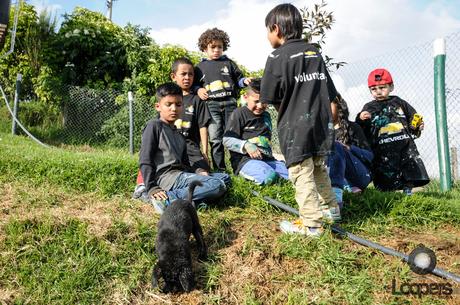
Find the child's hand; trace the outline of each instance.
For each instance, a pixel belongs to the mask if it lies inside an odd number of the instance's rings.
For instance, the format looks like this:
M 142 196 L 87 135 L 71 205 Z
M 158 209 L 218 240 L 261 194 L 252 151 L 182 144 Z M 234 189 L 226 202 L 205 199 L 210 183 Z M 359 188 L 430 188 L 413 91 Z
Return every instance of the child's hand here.
M 207 90 L 203 88 L 199 88 L 197 92 L 199 97 L 201 98 L 199 99 L 205 100 L 209 99 L 208 98 Z
M 153 194 L 152 193 L 152 197 L 156 200 L 167 200 L 168 198 L 168 197 L 165 191 L 161 190 L 157 192 Z
M 207 176 L 209 176 L 209 172 L 204 169 L 200 168 L 198 169 L 197 169 L 196 173 L 200 175 Z
M 261 153 L 255 144 L 248 142 L 246 142 L 244 146 L 244 148 L 249 155 L 252 159 L 262 159 L 262 155 Z
M 371 114 L 367 111 L 362 111 L 360 114 L 359 118 L 362 120 L 370 119 L 371 118 Z
M 252 78 L 248 78 L 250 77 L 246 78 L 245 78 L 244 82 L 243 82 L 246 86 L 250 84 L 252 82 Z
M 420 131 L 423 131 L 424 129 L 424 123 L 422 120 L 422 123 L 418 126 L 420 127 L 418 127 Z

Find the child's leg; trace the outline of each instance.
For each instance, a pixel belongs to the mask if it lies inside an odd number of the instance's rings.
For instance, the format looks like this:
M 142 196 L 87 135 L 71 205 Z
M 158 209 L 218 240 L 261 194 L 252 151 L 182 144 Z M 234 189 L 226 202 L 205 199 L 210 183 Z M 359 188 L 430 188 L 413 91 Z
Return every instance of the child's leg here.
M 228 101 L 222 102 L 224 103 L 223 108 L 224 106 L 224 120 L 223 129 L 225 130 L 226 127 L 230 117 L 232 113 L 237 107 L 237 103 L 235 99 L 234 98 L 230 98 Z
M 315 168 L 313 158 L 308 158 L 301 162 L 288 167 L 289 177 L 295 188 L 295 199 L 299 206 L 299 213 L 304 226 L 311 227 L 321 227 L 322 223 L 321 221 L 322 215 L 318 193 L 315 182 L 314 172 Z
M 224 183 L 227 187 L 228 188 L 231 184 L 231 176 L 226 173 L 214 172 L 209 174 L 210 176 L 218 179 L 224 182 Z
M 355 156 L 351 153 L 349 151 L 346 155 L 346 160 L 345 177 L 348 182 L 353 186 L 357 187 L 363 190 L 367 187 L 371 180 L 370 170 Z
M 208 106 L 212 119 L 212 121 L 208 127 L 208 129 L 211 147 L 211 153 L 213 165 L 214 170 L 224 171 L 226 167 L 225 164 L 225 160 L 223 140 L 223 136 L 225 120 L 225 114 L 220 101 L 211 100 L 207 102 Z
M 208 176 L 191 173 L 182 173 L 177 179 L 173 186 L 171 190 L 167 191 L 167 193 L 170 202 L 176 199 L 187 199 L 188 195 L 188 188 L 191 182 L 197 180 L 202 182 L 203 186 L 197 186 L 194 191 L 192 198 L 193 201 L 199 201 L 215 199 L 221 197 L 225 192 L 227 188 L 223 180 L 216 178 L 212 176 Z
M 329 208 L 337 208 L 338 206 L 336 198 L 331 186 L 331 182 L 328 174 L 326 168 L 324 158 L 323 156 L 313 156 L 314 170 L 314 184 L 315 182 L 317 192 L 324 202 Z
M 334 152 L 330 155 L 328 159 L 329 173 L 329 177 L 331 181 L 331 185 L 342 189 L 345 183 L 344 181 L 345 177 L 346 163 L 346 151 L 342 144 L 335 142 L 335 148 Z
M 263 161 L 259 160 L 250 160 L 244 164 L 239 173 L 239 175 L 243 177 L 248 180 L 252 181 L 259 185 L 263 184 L 267 185 L 271 184 L 276 181 L 278 175 L 275 171 L 270 165 Z
M 266 162 L 278 175 L 284 179 L 289 179 L 289 175 L 288 170 L 284 162 L 282 161 L 274 160 L 276 161 L 268 161 Z

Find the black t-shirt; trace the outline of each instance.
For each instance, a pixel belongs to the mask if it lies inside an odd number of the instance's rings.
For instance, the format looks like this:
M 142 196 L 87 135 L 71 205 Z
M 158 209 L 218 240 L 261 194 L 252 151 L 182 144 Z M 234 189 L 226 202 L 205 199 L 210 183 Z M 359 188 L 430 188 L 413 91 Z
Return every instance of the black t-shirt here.
M 203 159 L 200 149 L 200 144 L 201 140 L 200 135 L 200 128 L 207 127 L 211 121 L 211 117 L 206 103 L 199 98 L 199 96 L 192 94 L 183 96 L 183 104 L 181 118 L 175 121 L 175 125 L 180 133 L 185 137 L 187 144 L 187 151 L 191 164 Z
M 198 63 L 195 69 L 195 83 L 201 87 L 206 89 L 210 100 L 220 99 L 224 99 L 228 97 L 238 98 L 238 83 L 244 76 L 240 69 L 238 67 L 235 62 L 224 55 L 219 58 L 220 59 L 212 60 L 203 59 L 200 63 Z
M 270 114 L 266 111 L 261 114 L 262 115 L 257 116 L 245 106 L 235 109 L 232 113 L 225 131 L 224 136 L 248 141 L 256 145 L 262 153 L 264 162 L 274 160 L 271 147 L 272 125 Z M 238 174 L 240 170 L 247 161 L 252 160 L 248 154 L 243 154 L 230 150 L 230 159 L 233 170 L 235 174 Z
M 334 139 L 334 131 L 330 103 L 337 95 L 336 90 L 320 53 L 314 46 L 299 39 L 289 40 L 268 56 L 261 84 L 260 100 L 279 106 L 278 121 L 278 128 L 281 150 L 285 158 L 288 167 L 305 159 L 314 156 L 326 155 L 330 153 Z

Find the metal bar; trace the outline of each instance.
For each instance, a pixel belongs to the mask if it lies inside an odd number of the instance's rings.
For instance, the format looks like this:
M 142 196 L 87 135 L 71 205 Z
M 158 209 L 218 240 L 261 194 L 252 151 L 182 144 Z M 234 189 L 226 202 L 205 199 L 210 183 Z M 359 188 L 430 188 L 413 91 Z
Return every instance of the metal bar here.
M 332 231 L 344 237 L 346 236 L 351 240 L 357 243 L 380 251 L 386 254 L 394 256 L 402 259 L 403 261 L 408 262 L 409 256 L 390 248 L 381 245 L 360 237 L 348 232 L 336 225 L 331 226 Z M 285 204 L 278 201 L 267 196 L 264 196 L 263 199 L 267 202 L 283 210 L 291 213 L 295 215 L 299 216 L 299 211 Z M 460 283 L 460 276 L 449 272 L 439 268 L 435 268 L 431 273 L 438 276 L 443 278 L 452 280 Z M 256 191 L 251 191 L 256 197 L 261 195 Z

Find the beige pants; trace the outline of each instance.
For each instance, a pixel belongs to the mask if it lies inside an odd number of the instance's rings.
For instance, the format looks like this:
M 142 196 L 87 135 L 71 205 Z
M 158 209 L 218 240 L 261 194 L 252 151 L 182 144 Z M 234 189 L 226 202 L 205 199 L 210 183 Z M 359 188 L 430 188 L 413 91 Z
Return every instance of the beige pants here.
M 299 213 L 305 227 L 321 227 L 322 209 L 329 207 L 338 207 L 336 199 L 331 187 L 330 179 L 326 169 L 324 157 L 320 156 L 316 156 L 311 158 L 306 159 L 299 163 L 293 165 L 288 168 L 289 178 L 293 184 L 295 189 L 295 199 L 299 206 Z

